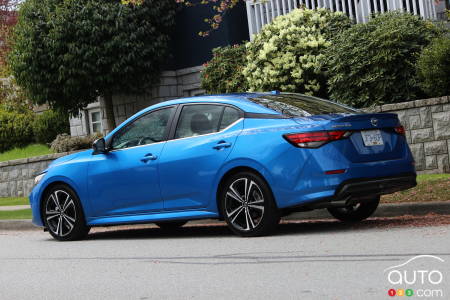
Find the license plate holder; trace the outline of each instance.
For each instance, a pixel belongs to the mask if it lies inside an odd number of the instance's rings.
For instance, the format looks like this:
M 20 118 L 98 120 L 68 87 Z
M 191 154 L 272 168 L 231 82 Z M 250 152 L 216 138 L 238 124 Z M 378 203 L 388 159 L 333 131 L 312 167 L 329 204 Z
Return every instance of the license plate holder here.
M 361 131 L 361 137 L 362 135 L 364 145 L 367 147 L 375 146 L 379 146 L 384 145 L 383 139 L 382 138 L 381 131 L 377 129 L 378 130 L 371 130 Z

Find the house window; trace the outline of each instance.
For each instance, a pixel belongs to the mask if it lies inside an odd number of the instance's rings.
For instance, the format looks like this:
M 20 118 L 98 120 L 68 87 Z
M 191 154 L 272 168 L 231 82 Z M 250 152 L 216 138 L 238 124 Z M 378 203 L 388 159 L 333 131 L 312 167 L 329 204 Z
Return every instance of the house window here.
M 90 125 L 90 129 L 91 133 L 102 133 L 103 131 L 101 119 L 101 114 L 99 110 L 94 110 L 96 111 L 90 111 L 89 113 Z

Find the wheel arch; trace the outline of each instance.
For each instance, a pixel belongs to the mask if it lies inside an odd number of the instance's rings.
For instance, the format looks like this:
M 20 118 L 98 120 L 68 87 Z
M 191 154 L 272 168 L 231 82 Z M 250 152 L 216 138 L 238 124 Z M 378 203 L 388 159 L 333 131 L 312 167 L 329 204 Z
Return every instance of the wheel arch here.
M 223 190 L 225 181 L 232 176 L 238 173 L 243 172 L 250 172 L 258 176 L 267 184 L 268 188 L 271 193 L 277 207 L 277 202 L 271 186 L 265 176 L 260 171 L 255 168 L 247 166 L 241 165 L 243 166 L 236 166 L 230 169 L 223 174 L 217 186 L 215 198 L 219 217 L 221 219 L 223 219 L 222 213 L 222 209 L 221 205 L 220 196 Z
M 39 202 L 39 211 L 42 222 L 45 226 L 45 223 L 43 213 L 44 201 L 47 194 L 53 187 L 60 185 L 64 185 L 71 189 L 72 192 L 76 195 L 79 200 L 81 198 L 80 197 L 77 191 L 74 187 L 74 186 L 67 182 L 60 179 L 51 182 L 45 186 L 40 195 Z M 81 200 L 78 201 L 82 211 L 83 211 L 83 215 L 85 223 L 86 223 L 86 213 L 85 209 Z

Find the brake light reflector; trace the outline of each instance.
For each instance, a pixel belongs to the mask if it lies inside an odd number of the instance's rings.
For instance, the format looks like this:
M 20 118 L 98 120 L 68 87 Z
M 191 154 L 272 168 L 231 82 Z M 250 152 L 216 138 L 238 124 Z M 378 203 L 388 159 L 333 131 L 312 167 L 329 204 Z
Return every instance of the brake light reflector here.
M 282 136 L 290 143 L 297 147 L 306 148 L 317 148 L 329 142 L 345 138 L 351 135 L 351 131 L 318 131 L 316 132 L 308 132 L 302 133 L 286 134 Z
M 394 128 L 396 133 L 401 135 L 405 135 L 405 129 L 404 127 L 400 125 L 401 126 L 398 126 Z
M 344 169 L 336 169 L 338 170 L 334 170 L 326 171 L 325 173 L 326 175 L 341 174 L 345 173 L 346 170 Z

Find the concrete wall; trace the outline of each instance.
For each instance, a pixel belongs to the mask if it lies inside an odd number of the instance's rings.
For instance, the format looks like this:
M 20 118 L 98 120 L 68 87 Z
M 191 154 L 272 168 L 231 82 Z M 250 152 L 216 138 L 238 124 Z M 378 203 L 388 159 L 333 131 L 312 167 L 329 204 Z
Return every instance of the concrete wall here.
M 370 111 L 383 112 L 390 112 L 398 114 L 400 120 L 406 130 L 406 136 L 412 152 L 416 161 L 416 169 L 422 173 L 450 173 L 450 96 L 435 98 L 392 104 L 388 104 L 376 107 Z
M 77 152 L 78 151 L 70 152 L 60 153 L 22 159 L 0 162 L 0 197 L 27 197 L 33 188 L 35 176 L 47 168 L 52 161 L 60 157 Z
M 118 125 L 132 115 L 142 109 L 154 104 L 164 101 L 176 98 L 193 96 L 205 93 L 201 88 L 200 79 L 200 73 L 202 66 L 196 67 L 182 69 L 174 71 L 164 71 L 161 75 L 161 79 L 160 83 L 150 90 L 141 95 L 113 95 L 113 101 L 116 123 Z M 89 124 L 89 113 L 96 110 L 100 109 L 102 117 L 102 123 L 105 134 L 111 130 L 107 128 L 106 115 L 102 103 L 102 98 L 100 101 L 89 105 L 86 109 L 82 111 L 80 117 L 70 119 L 70 130 L 72 136 L 83 136 L 91 134 Z

